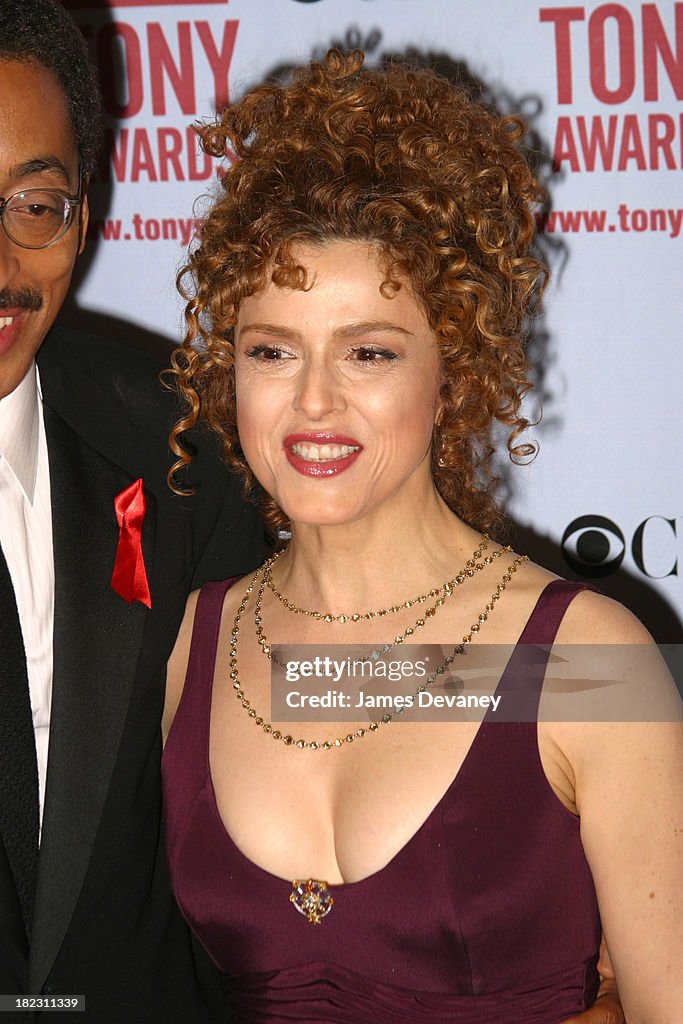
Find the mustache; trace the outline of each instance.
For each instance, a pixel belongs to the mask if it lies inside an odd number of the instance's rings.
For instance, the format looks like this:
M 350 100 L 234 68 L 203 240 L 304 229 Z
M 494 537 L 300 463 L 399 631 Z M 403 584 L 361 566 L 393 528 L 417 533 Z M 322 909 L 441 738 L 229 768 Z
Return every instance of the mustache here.
M 37 311 L 41 309 L 43 302 L 43 298 L 40 292 L 27 288 L 24 288 L 13 291 L 6 289 L 0 290 L 0 310 L 17 308 L 24 309 L 28 311 Z

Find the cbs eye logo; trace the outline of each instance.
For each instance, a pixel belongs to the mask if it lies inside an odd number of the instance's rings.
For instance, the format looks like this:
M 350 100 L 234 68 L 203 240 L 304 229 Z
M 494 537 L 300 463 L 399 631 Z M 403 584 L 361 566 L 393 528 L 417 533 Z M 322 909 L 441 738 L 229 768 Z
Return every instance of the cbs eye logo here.
M 565 529 L 561 542 L 564 557 L 570 567 L 585 578 L 598 578 L 607 576 L 619 568 L 629 546 L 622 530 L 614 521 L 600 515 L 586 515 L 573 520 Z M 654 515 L 645 519 L 636 527 L 630 542 L 630 551 L 634 562 L 641 573 L 652 579 L 661 579 L 678 574 L 678 563 L 675 547 L 677 536 L 677 520 Z M 662 562 L 670 567 L 665 571 L 651 571 L 655 566 L 660 567 Z M 659 526 L 649 526 L 656 521 Z

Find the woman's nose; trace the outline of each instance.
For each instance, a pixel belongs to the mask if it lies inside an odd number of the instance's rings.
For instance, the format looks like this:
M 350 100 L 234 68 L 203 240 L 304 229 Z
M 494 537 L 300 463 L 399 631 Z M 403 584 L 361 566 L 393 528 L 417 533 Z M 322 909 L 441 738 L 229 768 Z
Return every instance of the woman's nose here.
M 293 403 L 294 409 L 304 414 L 311 420 L 321 420 L 331 413 L 343 410 L 346 406 L 343 391 L 343 384 L 335 367 L 326 361 L 312 360 L 302 368 L 297 380 L 297 387 Z

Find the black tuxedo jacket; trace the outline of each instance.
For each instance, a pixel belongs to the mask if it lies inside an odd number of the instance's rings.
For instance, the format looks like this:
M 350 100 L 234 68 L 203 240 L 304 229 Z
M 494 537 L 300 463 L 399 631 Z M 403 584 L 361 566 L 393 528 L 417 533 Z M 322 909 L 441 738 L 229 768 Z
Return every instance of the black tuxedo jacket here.
M 38 354 L 50 468 L 55 575 L 54 669 L 47 784 L 32 937 L 29 950 L 11 873 L 0 842 L 0 993 L 85 994 L 86 1013 L 59 1013 L 60 1022 L 193 1024 L 221 1019 L 218 980 L 205 955 L 195 945 L 171 898 L 164 857 L 160 789 L 160 718 L 163 702 L 164 668 L 179 626 L 188 592 L 204 581 L 250 570 L 261 558 L 263 541 L 257 518 L 241 501 L 238 482 L 226 471 L 209 436 L 194 438 L 197 452 L 187 479 L 196 483 L 196 496 L 184 499 L 171 493 L 166 484 L 168 426 L 175 409 L 175 398 L 159 388 L 157 362 L 144 354 L 60 329 L 52 331 Z M 113 503 L 115 496 L 141 476 L 147 501 L 142 543 L 151 596 L 151 609 L 124 601 L 109 587 L 119 534 Z

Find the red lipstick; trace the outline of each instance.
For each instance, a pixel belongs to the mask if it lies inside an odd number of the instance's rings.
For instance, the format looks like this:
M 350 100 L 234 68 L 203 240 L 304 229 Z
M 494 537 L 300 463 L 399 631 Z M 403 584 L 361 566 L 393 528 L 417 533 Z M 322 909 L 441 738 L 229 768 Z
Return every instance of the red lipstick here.
M 315 432 L 302 432 L 288 435 L 283 442 L 285 453 L 290 464 L 298 472 L 305 476 L 317 478 L 326 478 L 337 475 L 350 467 L 362 451 L 362 447 L 358 441 L 345 435 L 329 431 L 317 431 Z M 322 461 L 306 459 L 291 449 L 298 444 L 329 445 L 351 447 L 356 450 L 340 457 Z

